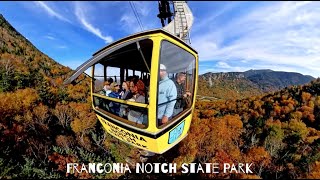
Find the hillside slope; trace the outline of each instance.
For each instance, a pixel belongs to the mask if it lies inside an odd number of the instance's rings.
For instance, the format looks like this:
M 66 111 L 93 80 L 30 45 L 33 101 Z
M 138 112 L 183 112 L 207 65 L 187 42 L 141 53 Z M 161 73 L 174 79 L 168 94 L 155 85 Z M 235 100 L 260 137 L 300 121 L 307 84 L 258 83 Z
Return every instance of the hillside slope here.
M 189 176 L 196 178 L 253 178 L 274 179 L 278 178 L 285 179 L 307 178 L 316 179 L 320 178 L 320 78 L 319 78 L 303 86 L 295 86 L 278 91 L 267 95 L 251 97 L 240 100 L 214 101 L 210 102 L 204 101 L 197 101 L 192 125 L 189 134 L 186 139 L 179 144 L 178 152 L 174 160 L 177 164 L 194 162 L 203 164 L 206 163 L 220 163 L 220 171 L 222 162 L 236 163 L 253 163 L 253 174 L 220 173 L 216 174 L 211 174 L 201 173 L 194 175 L 179 174 L 184 177 Z
M 252 96 L 257 95 L 261 95 L 265 93 L 274 92 L 293 85 L 302 85 L 310 82 L 316 78 L 310 76 L 306 76 L 299 73 L 287 72 L 274 71 L 268 69 L 264 70 L 251 70 L 243 72 L 237 72 L 215 73 L 206 73 L 199 76 L 198 95 L 207 96 L 212 96 L 216 97 L 220 99 L 226 99 L 243 98 Z
M 97 120 L 96 115 L 92 112 L 90 98 L 90 79 L 82 75 L 78 79 L 75 85 L 62 86 L 63 81 L 72 74 L 71 69 L 63 66 L 52 59 L 40 51 L 29 41 L 18 32 L 10 24 L 1 14 L 0 17 L 0 112 L 0 179 L 23 178 L 111 178 L 115 178 L 120 175 L 114 174 L 96 174 L 92 175 L 88 174 L 78 174 L 66 175 L 66 162 L 93 162 L 110 163 L 124 160 L 120 154 L 125 154 L 130 150 L 129 146 L 120 142 L 116 141 L 111 137 L 105 134 Z

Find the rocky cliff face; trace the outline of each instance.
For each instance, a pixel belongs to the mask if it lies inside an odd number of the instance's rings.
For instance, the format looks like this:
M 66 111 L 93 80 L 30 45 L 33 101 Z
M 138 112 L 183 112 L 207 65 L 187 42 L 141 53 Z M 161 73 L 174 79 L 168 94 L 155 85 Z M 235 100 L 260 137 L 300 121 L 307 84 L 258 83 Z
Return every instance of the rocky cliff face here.
M 238 72 L 225 72 L 213 73 L 209 72 L 211 73 L 207 73 L 200 76 L 202 78 L 203 78 L 207 80 L 215 80 L 232 79 L 238 79 L 245 78 L 245 77 L 244 73 Z
M 282 89 L 282 88 L 287 87 L 293 85 L 300 85 L 305 84 L 315 79 L 314 77 L 310 76 L 306 76 L 299 73 L 289 72 L 273 71 L 268 69 L 266 70 L 251 70 L 243 72 L 227 72 L 211 73 L 211 72 L 200 75 L 199 79 L 208 82 L 209 86 L 212 87 L 216 81 L 221 81 L 230 80 L 234 82 L 241 80 L 250 84 L 254 84 L 258 87 L 265 92 Z

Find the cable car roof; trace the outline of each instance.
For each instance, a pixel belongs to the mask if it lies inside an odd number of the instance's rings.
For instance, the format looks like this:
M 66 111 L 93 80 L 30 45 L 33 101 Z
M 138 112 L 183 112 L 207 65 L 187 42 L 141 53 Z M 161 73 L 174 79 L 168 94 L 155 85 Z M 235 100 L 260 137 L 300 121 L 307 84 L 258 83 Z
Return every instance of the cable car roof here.
M 143 62 L 138 60 L 141 59 L 141 55 L 139 50 L 137 48 L 137 41 L 136 43 L 132 43 L 102 58 L 99 62 L 99 63 L 109 67 L 115 67 L 119 68 L 130 69 L 142 72 L 148 72 L 148 70 Z M 149 68 L 150 66 L 151 68 L 151 62 L 153 42 L 151 40 L 147 39 L 143 39 L 139 41 L 139 45 L 143 54 L 145 59 L 148 59 L 147 63 Z
M 95 56 L 99 54 L 101 52 L 110 47 L 114 45 L 130 39 L 146 35 L 158 33 L 162 33 L 171 37 L 183 44 L 189 48 L 197 54 L 198 54 L 196 50 L 191 47 L 191 46 L 186 43 L 181 39 L 167 31 L 163 29 L 152 29 L 154 30 L 149 30 L 136 33 L 113 42 L 99 50 L 92 55 Z
M 122 48 L 127 49 L 125 48 L 130 48 L 131 45 L 137 45 L 134 43 L 142 42 L 148 38 L 147 34 L 148 35 L 150 35 L 158 33 L 162 33 L 176 40 L 183 44 L 189 48 L 197 54 L 197 51 L 195 50 L 181 39 L 162 29 L 153 29 L 155 30 L 150 30 L 137 33 L 118 40 L 106 46 L 95 53 L 92 55 L 94 56 L 82 64 L 76 69 L 74 74 L 68 79 L 63 83 L 65 84 L 69 84 L 88 68 L 100 61 L 103 65 L 103 60 L 109 57 L 108 61 L 108 65 L 111 66 L 116 67 L 120 67 L 125 66 L 126 68 L 130 68 L 141 71 L 142 72 L 147 72 L 145 68 L 140 64 L 130 63 L 131 65 L 126 64 L 125 62 L 135 60 L 133 59 L 139 56 L 138 54 L 133 52 L 132 55 L 131 59 L 126 58 L 125 56 L 121 57 L 121 58 L 120 62 L 119 59 L 113 61 L 111 60 L 109 55 L 113 55 L 111 54 Z M 146 53 L 147 57 L 150 58 L 152 54 Z M 137 38 L 136 39 L 126 42 L 124 42 L 133 38 Z M 125 43 L 119 44 L 122 42 L 123 42 Z M 150 68 L 150 64 L 148 64 L 149 66 Z M 143 47 L 142 50 L 143 52 Z

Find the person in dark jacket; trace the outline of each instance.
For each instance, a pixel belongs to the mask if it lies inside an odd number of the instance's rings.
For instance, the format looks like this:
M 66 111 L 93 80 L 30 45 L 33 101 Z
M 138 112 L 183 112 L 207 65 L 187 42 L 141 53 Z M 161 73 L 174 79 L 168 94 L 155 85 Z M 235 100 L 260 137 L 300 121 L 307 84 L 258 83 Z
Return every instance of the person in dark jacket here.
M 119 86 L 116 82 L 114 82 L 110 85 L 111 91 L 112 92 L 107 95 L 110 97 L 119 99 L 120 98 L 119 91 L 120 87 Z M 120 105 L 119 103 L 111 102 L 109 105 L 111 112 L 116 114 L 119 115 Z
M 186 92 L 185 87 L 186 73 L 182 72 L 179 72 L 177 75 L 175 80 L 174 81 L 175 86 L 176 84 L 177 92 L 177 100 L 174 107 L 173 113 L 173 117 L 177 115 L 178 114 L 183 111 L 183 110 L 186 105 L 186 98 L 189 96 L 191 96 L 191 94 L 190 92 Z

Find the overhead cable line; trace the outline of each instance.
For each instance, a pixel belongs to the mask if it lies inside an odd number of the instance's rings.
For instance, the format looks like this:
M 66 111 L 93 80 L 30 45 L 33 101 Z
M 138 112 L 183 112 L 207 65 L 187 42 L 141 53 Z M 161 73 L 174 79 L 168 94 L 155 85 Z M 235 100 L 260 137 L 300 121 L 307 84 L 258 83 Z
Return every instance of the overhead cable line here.
M 137 20 L 140 27 L 143 32 L 143 29 L 144 31 L 143 26 L 140 20 L 139 16 L 137 12 L 134 4 L 132 3 L 134 2 L 129 1 L 131 7 Z

